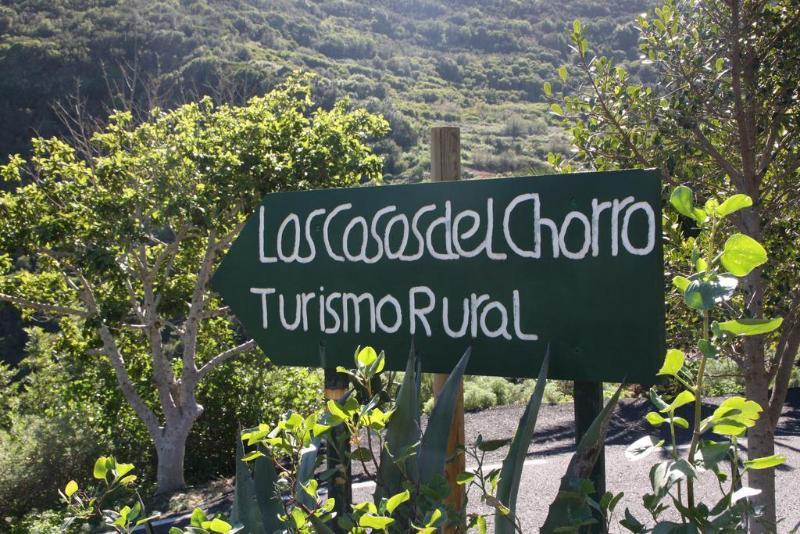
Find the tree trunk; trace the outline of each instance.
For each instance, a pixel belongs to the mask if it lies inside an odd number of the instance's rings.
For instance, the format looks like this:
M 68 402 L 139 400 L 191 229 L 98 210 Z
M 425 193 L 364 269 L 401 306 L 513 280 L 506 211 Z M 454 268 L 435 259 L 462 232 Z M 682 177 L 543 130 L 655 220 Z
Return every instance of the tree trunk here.
M 774 455 L 774 428 L 769 415 L 769 385 L 767 376 L 762 367 L 753 366 L 746 371 L 746 395 L 748 399 L 757 402 L 764 410 L 754 426 L 747 433 L 747 454 L 749 460 Z M 756 507 L 763 507 L 764 517 L 750 524 L 750 533 L 760 533 L 775 532 L 776 516 L 775 481 L 775 468 L 748 471 L 748 477 L 747 482 L 749 487 L 762 490 L 760 494 L 750 499 Z
M 193 422 L 193 419 L 186 424 L 175 426 L 165 426 L 160 436 L 154 438 L 157 455 L 157 484 L 156 495 L 168 495 L 182 489 L 186 486 L 184 475 L 184 464 L 186 441 Z

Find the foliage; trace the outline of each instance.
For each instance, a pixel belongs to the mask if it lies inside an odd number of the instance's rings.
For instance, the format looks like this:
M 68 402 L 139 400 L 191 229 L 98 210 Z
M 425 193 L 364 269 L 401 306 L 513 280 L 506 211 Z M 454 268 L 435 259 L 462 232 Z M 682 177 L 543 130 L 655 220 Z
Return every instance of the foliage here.
M 96 459 L 92 471 L 96 484 L 84 489 L 75 480 L 70 480 L 59 493 L 66 508 L 66 516 L 61 526 L 61 532 L 84 531 L 88 526 L 92 531 L 113 532 L 128 534 L 143 530 L 148 533 L 154 532 L 152 523 L 156 516 L 147 516 L 145 506 L 137 488 L 137 477 L 134 473 L 134 464 L 118 463 L 114 457 L 101 456 Z M 231 526 L 218 514 L 209 518 L 201 509 L 195 509 L 191 516 L 189 527 L 182 530 L 174 527 L 170 529 L 170 533 L 185 534 L 204 534 L 233 532 Z
M 692 190 L 680 185 L 672 193 L 670 202 L 678 212 L 695 220 L 701 230 L 693 249 L 692 273 L 688 276 L 677 276 L 671 280 L 688 307 L 702 315 L 702 325 L 695 351 L 700 361 L 696 371 L 685 368 L 686 352 L 678 349 L 668 350 L 659 375 L 670 377 L 680 384 L 680 391 L 670 403 L 651 391 L 651 399 L 657 410 L 647 414 L 646 420 L 655 427 L 667 425 L 670 435 L 669 459 L 654 464 L 649 474 L 653 492 L 643 497 L 644 506 L 654 520 L 653 533 L 679 525 L 659 518 L 672 504 L 682 518 L 684 531 L 692 532 L 749 530 L 761 513 L 749 500 L 761 490 L 742 485 L 743 475 L 749 470 L 766 469 L 783 463 L 785 458 L 775 455 L 742 461 L 738 438 L 755 425 L 763 410 L 758 403 L 739 396 L 729 397 L 708 417 L 702 420 L 701 409 L 706 390 L 706 364 L 736 350 L 736 337 L 764 334 L 779 328 L 782 320 L 738 318 L 721 321 L 717 319 L 732 313 L 738 281 L 767 261 L 766 252 L 757 241 L 735 232 L 722 243 L 718 233 L 724 228 L 724 218 L 753 204 L 750 198 L 737 194 L 720 203 L 710 202 L 701 207 L 694 205 Z M 701 503 L 694 492 L 695 482 L 704 473 L 717 478 L 722 495 L 717 503 Z M 653 436 L 646 436 L 633 444 L 627 451 L 628 458 L 638 460 L 661 448 L 665 442 Z M 682 456 L 676 442 L 676 427 L 693 430 L 686 457 Z M 632 532 L 651 532 L 627 510 L 622 525 Z M 691 423 L 675 412 L 684 405 L 693 405 L 694 414 Z M 708 433 L 720 436 L 722 441 L 709 438 Z
M 455 7 L 444 0 L 428 0 L 404 4 L 383 0 L 372 2 L 330 0 L 316 3 L 252 0 L 221 4 L 200 0 L 119 1 L 60 0 L 48 2 L 21 0 L 0 6 L 0 70 L 7 74 L 0 81 L 0 123 L 7 125 L 0 134 L 0 162 L 9 154 L 28 151 L 30 130 L 49 136 L 64 132 L 51 106 L 57 101 L 69 106 L 66 95 L 77 94 L 93 117 L 103 116 L 108 108 L 149 110 L 154 103 L 169 108 L 207 94 L 236 104 L 272 88 L 289 70 L 302 69 L 319 73 L 318 92 L 326 106 L 343 96 L 352 96 L 361 106 L 388 116 L 393 132 L 380 148 L 386 162 L 385 173 L 404 179 L 420 179 L 426 171 L 427 127 L 438 121 L 460 121 L 463 127 L 467 157 L 484 153 L 499 172 L 541 167 L 549 138 L 563 136 L 558 130 L 520 138 L 501 133 L 511 115 L 532 122 L 545 119 L 547 113 L 541 103 L 541 82 L 564 61 L 569 48 L 561 32 L 573 17 L 589 17 L 597 23 L 592 33 L 602 44 L 603 51 L 622 61 L 636 58 L 636 35 L 629 21 L 651 4 L 648 0 L 606 2 L 602 6 L 588 0 L 537 4 L 534 10 L 527 3 L 470 0 Z M 513 160 L 503 155 L 508 149 L 518 155 Z M 648 69 L 636 67 L 646 77 Z M 502 167 L 506 161 L 517 167 Z
M 352 387 L 340 401 L 329 400 L 325 409 L 303 416 L 296 412 L 286 413 L 275 426 L 263 424 L 244 431 L 237 442 L 235 499 L 229 520 L 221 516 L 210 518 L 197 508 L 193 513 L 189 529 L 171 528 L 170 534 L 244 531 L 256 533 L 279 531 L 302 533 L 344 531 L 352 533 L 411 531 L 432 534 L 447 524 L 456 525 L 466 510 L 454 510 L 444 501 L 450 489 L 442 475 L 447 461 L 448 431 L 455 404 L 455 396 L 468 360 L 469 350 L 461 359 L 445 383 L 424 432 L 420 431 L 420 362 L 413 349 L 395 401 L 389 393 L 391 378 L 382 374 L 385 356 L 368 347 L 355 351 L 355 370 L 338 369 L 350 377 Z M 502 468 L 487 473 L 483 470 L 485 453 L 507 445 L 509 440 L 483 441 L 481 437 L 467 451 L 478 463 L 474 470 L 459 474 L 458 482 L 478 489 L 482 501 L 496 510 L 496 525 L 507 524 L 511 531 L 522 532 L 515 511 L 523 464 L 532 439 L 538 411 L 544 395 L 547 372 L 547 358 Z M 132 464 L 120 464 L 110 457 L 100 457 L 93 466 L 93 476 L 103 484 L 84 490 L 71 480 L 60 493 L 68 508 L 66 525 L 103 524 L 118 532 L 129 532 L 137 525 L 148 525 L 144 507 L 136 491 Z M 576 507 L 591 517 L 583 523 L 592 525 L 591 509 L 611 511 L 619 499 L 604 495 L 598 505 L 588 489 L 576 503 L 571 487 L 588 487 L 585 479 L 593 468 L 621 387 L 584 436 L 571 463 L 554 506 Z M 376 483 L 375 500 L 357 503 L 341 514 L 333 497 L 322 498 L 318 491 L 320 482 L 334 483 L 341 474 L 337 468 L 319 472 L 321 438 L 347 463 L 357 460 Z M 573 527 L 572 518 L 559 513 L 547 521 L 560 529 Z M 486 532 L 486 515 L 472 513 L 469 525 Z M 344 440 L 337 439 L 331 430 L 345 428 Z
M 0 391 L 7 402 L 1 414 L 7 419 L 0 426 L 0 463 L 3 467 L 0 476 L 0 509 L 23 531 L 25 522 L 19 515 L 49 507 L 57 502 L 57 491 L 70 477 L 83 484 L 82 474 L 88 472 L 96 456 L 105 450 L 112 450 L 144 468 L 141 473 L 145 491 L 149 492 L 155 479 L 153 451 L 145 428 L 120 396 L 113 394 L 117 382 L 110 366 L 85 353 L 75 341 L 81 337 L 71 337 L 70 320 L 62 320 L 60 332 L 48 333 L 37 327 L 28 330 L 27 356 L 20 364 L 21 377 Z M 261 420 L 274 420 L 290 408 L 310 410 L 316 405 L 317 393 L 322 389 L 318 373 L 303 369 L 275 367 L 253 353 L 220 369 L 214 380 L 200 386 L 198 396 L 205 409 L 190 434 L 186 462 L 187 477 L 190 483 L 200 483 L 216 476 L 232 476 L 234 448 L 229 437 L 237 432 L 239 424 L 254 424 Z
M 204 407 L 204 412 L 195 425 L 187 440 L 186 472 L 187 480 L 196 483 L 203 482 L 217 476 L 230 476 L 234 474 L 234 466 L 231 461 L 235 454 L 235 447 L 230 438 L 238 433 L 238 425 L 250 426 L 262 421 L 274 421 L 289 410 L 308 412 L 319 406 L 319 392 L 323 390 L 320 374 L 317 370 L 276 366 L 264 360 L 262 354 L 254 353 L 244 356 L 219 369 L 212 380 L 200 384 L 198 391 L 198 400 Z
M 96 456 L 103 447 L 103 438 L 91 426 L 86 424 L 88 414 L 72 411 L 53 417 L 46 417 L 39 415 L 12 415 L 9 428 L 0 430 L 0 509 L 3 515 L 0 520 L 13 522 L 13 518 L 22 516 L 34 510 L 44 510 L 58 504 L 57 488 L 72 477 L 79 479 L 90 468 Z
M 666 185 L 688 184 L 723 211 L 747 196 L 753 204 L 733 213 L 729 220 L 743 236 L 738 241 L 755 240 L 771 250 L 771 258 L 745 276 L 740 303 L 743 317 L 758 319 L 765 316 L 781 317 L 784 323 L 774 332 L 739 339 L 736 359 L 748 397 L 765 410 L 749 433 L 748 452 L 753 458 L 774 454 L 774 433 L 800 346 L 800 281 L 797 276 L 797 244 L 800 233 L 797 180 L 800 176 L 800 144 L 798 140 L 800 109 L 800 9 L 795 1 L 745 2 L 669 0 L 639 21 L 641 61 L 655 72 L 654 84 L 634 79 L 631 69 L 608 56 L 590 52 L 588 28 L 577 20 L 570 31 L 575 65 L 559 68 L 559 82 L 544 87 L 553 98 L 550 109 L 566 126 L 577 149 L 572 159 L 554 153 L 548 160 L 564 171 L 579 165 L 603 169 L 638 166 L 659 168 Z M 668 270 L 677 275 L 683 262 L 692 260 L 693 244 L 684 238 L 697 235 L 699 223 L 693 208 L 668 217 L 666 225 Z M 668 335 L 678 344 L 689 343 L 687 327 L 694 320 L 676 294 L 668 300 Z M 749 471 L 748 482 L 763 492 L 753 500 L 763 505 L 770 522 L 775 522 L 774 470 Z M 734 257 L 728 256 L 726 269 L 734 274 L 741 272 Z M 718 193 L 729 195 L 731 204 L 723 208 Z
M 367 147 L 368 140 L 385 132 L 386 122 L 364 111 L 350 111 L 344 101 L 327 111 L 313 108 L 309 86 L 303 78 L 292 78 L 269 95 L 251 99 L 246 107 L 216 106 L 209 98 L 168 112 L 155 109 L 146 123 L 134 126 L 130 112 L 112 114 L 109 125 L 91 138 L 91 147 L 82 151 L 58 139 L 37 139 L 30 164 L 17 157 L 0 169 L 5 179 L 32 181 L 11 192 L 0 193 L 0 298 L 22 308 L 27 317 L 70 317 L 75 324 L 73 337 L 82 351 L 109 359 L 122 395 L 144 425 L 154 443 L 158 459 L 157 483 L 162 493 L 183 487 L 184 444 L 195 420 L 202 414 L 198 385 L 210 373 L 232 357 L 252 351 L 255 342 L 245 339 L 207 285 L 214 267 L 262 196 L 269 191 L 347 185 L 379 177 L 380 159 Z

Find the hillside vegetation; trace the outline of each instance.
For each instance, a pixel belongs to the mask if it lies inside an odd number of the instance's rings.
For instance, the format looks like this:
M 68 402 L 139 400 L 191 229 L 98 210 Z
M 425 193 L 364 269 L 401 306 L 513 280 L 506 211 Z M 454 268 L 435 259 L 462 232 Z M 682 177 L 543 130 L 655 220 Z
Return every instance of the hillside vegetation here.
M 10 153 L 27 152 L 32 134 L 51 135 L 64 131 L 52 106 L 58 102 L 71 108 L 76 96 L 92 116 L 101 117 L 112 107 L 170 106 L 206 94 L 236 103 L 270 88 L 293 69 L 317 72 L 316 99 L 325 106 L 346 93 L 358 104 L 386 115 L 392 126 L 391 138 L 381 141 L 377 149 L 385 158 L 384 172 L 388 179 L 419 180 L 428 168 L 426 129 L 435 123 L 452 122 L 462 125 L 467 173 L 484 174 L 538 171 L 548 151 L 566 152 L 569 148 L 559 127 L 548 116 L 541 92 L 543 80 L 553 80 L 557 68 L 567 62 L 568 48 L 565 30 L 575 17 L 588 22 L 591 41 L 604 53 L 621 60 L 638 58 L 638 34 L 631 21 L 651 3 L 647 0 L 565 0 L 557 3 L 544 0 L 319 0 L 2 0 L 0 16 L 0 162 Z M 647 81 L 647 66 L 632 65 L 634 74 Z

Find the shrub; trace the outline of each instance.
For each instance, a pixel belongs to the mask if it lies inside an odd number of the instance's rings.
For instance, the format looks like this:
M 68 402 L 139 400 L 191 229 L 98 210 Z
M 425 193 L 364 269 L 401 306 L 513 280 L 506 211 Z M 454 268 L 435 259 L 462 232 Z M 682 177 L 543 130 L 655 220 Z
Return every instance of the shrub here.
M 53 510 L 46 510 L 42 512 L 31 512 L 18 521 L 8 523 L 8 526 L 10 534 L 60 534 L 64 531 L 61 527 L 65 516 L 60 512 Z
M 466 382 L 464 385 L 464 410 L 471 411 L 485 409 L 489 407 L 497 405 L 498 401 L 496 394 L 490 389 L 485 388 L 474 382 Z
M 34 415 L 13 416 L 10 428 L 0 432 L 0 510 L 12 517 L 21 517 L 35 509 L 46 509 L 56 504 L 59 498 L 58 490 L 70 479 L 80 480 L 90 473 L 96 457 L 106 446 L 94 428 L 87 423 L 87 414 L 78 412 L 66 414 L 57 418 L 50 418 Z

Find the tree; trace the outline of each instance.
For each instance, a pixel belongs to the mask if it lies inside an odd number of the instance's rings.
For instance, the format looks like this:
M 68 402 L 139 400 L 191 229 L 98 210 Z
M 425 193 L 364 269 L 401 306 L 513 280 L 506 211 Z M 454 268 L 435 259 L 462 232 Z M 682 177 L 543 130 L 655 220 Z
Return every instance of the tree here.
M 156 109 L 145 123 L 134 125 L 130 112 L 113 113 L 107 126 L 92 137 L 93 155 L 84 158 L 64 139 L 35 139 L 29 163 L 16 155 L 0 171 L 5 179 L 19 183 L 16 191 L 0 193 L 0 298 L 19 307 L 29 315 L 77 317 L 91 337 L 90 352 L 107 357 L 114 368 L 119 388 L 145 426 L 156 448 L 158 493 L 171 492 L 184 486 L 183 464 L 187 435 L 203 409 L 196 399 L 196 385 L 226 361 L 256 348 L 253 341 L 245 338 L 208 284 L 216 265 L 265 192 L 349 185 L 364 179 L 378 179 L 382 162 L 367 146 L 368 139 L 386 132 L 386 121 L 361 110 L 349 111 L 344 100 L 329 110 L 314 109 L 307 79 L 294 77 L 264 97 L 252 98 L 245 107 L 217 106 L 209 98 L 167 112 Z
M 657 82 L 647 88 L 631 78 L 625 69 L 606 58 L 591 55 L 580 22 L 575 21 L 571 37 L 578 60 L 571 70 L 563 66 L 558 73 L 563 83 L 576 93 L 551 106 L 554 113 L 564 116 L 578 150 L 577 160 L 599 169 L 618 167 L 659 167 L 666 183 L 689 183 L 706 198 L 720 192 L 749 194 L 754 205 L 737 213 L 732 222 L 740 232 L 766 244 L 771 253 L 771 263 L 750 273 L 744 280 L 745 297 L 738 305 L 745 318 L 783 317 L 783 325 L 777 334 L 743 338 L 734 359 L 742 371 L 747 397 L 761 404 L 765 414 L 748 433 L 748 454 L 751 459 L 774 454 L 774 431 L 781 412 L 800 341 L 800 279 L 796 271 L 797 244 L 800 233 L 800 194 L 797 187 L 800 170 L 800 7 L 794 0 L 668 0 L 651 18 L 640 17 L 642 63 L 657 69 Z M 762 491 L 754 502 L 766 506 L 766 524 L 775 522 L 774 469 L 749 471 L 749 485 Z M 579 86 L 568 86 L 569 70 L 580 71 Z M 569 163 L 550 155 L 552 164 L 569 167 Z M 545 92 L 552 94 L 552 85 L 546 84 Z

